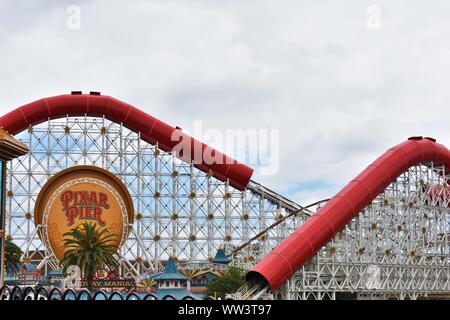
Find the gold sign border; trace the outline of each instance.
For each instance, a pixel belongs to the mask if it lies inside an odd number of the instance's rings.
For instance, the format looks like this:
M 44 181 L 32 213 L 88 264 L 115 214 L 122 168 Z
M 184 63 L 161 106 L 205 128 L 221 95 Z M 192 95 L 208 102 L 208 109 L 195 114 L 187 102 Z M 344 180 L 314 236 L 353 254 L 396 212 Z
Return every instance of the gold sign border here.
M 132 199 L 126 187 L 118 177 L 105 169 L 94 166 L 83 165 L 81 166 L 76 166 L 65 169 L 59 172 L 49 179 L 40 191 L 36 200 L 34 212 L 34 221 L 36 227 L 40 226 L 41 230 L 39 233 L 41 240 L 54 257 L 56 256 L 50 243 L 49 238 L 47 224 L 49 212 L 57 196 L 66 188 L 79 183 L 93 183 L 102 186 L 112 193 L 118 201 L 122 211 L 123 226 L 122 235 L 119 248 L 123 246 L 129 235 L 130 227 L 134 221 L 134 209 Z M 43 199 L 49 189 L 67 176 L 73 174 L 81 174 L 82 172 L 93 175 L 98 177 L 83 176 L 73 178 L 59 186 L 47 200 L 44 210 L 41 209 Z M 115 185 L 101 179 L 102 176 L 113 181 Z M 121 190 L 124 196 L 120 195 Z
M 103 181 L 96 178 L 86 177 L 81 177 L 74 179 L 70 180 L 61 185 L 52 195 L 47 202 L 44 211 L 43 216 L 43 220 L 42 229 L 45 235 L 44 239 L 44 243 L 48 249 L 49 247 L 51 252 L 54 256 L 56 256 L 50 243 L 47 225 L 48 225 L 48 217 L 55 200 L 64 190 L 74 185 L 81 183 L 85 183 L 96 184 L 106 189 L 111 192 L 118 202 L 121 209 L 123 225 L 122 232 L 122 236 L 120 242 L 119 249 L 123 245 L 125 241 L 128 236 L 127 228 L 128 220 L 128 211 L 121 196 L 115 188 L 111 187 L 111 185 Z

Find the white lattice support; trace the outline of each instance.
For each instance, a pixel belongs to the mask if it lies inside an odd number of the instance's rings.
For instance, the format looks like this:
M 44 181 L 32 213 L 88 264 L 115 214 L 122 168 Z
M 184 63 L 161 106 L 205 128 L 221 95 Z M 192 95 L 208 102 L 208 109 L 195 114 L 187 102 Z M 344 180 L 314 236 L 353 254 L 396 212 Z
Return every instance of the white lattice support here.
M 213 257 L 218 249 L 226 245 L 227 252 L 253 237 L 275 221 L 279 210 L 291 210 L 294 203 L 287 200 L 275 203 L 266 199 L 262 192 L 249 190 L 239 191 L 199 170 L 150 144 L 141 140 L 140 135 L 106 119 L 81 116 L 48 121 L 16 135 L 32 148 L 30 154 L 14 160 L 8 165 L 6 186 L 9 195 L 6 200 L 7 218 L 7 232 L 22 249 L 29 248 L 30 253 L 45 249 L 36 235 L 32 215 L 36 198 L 41 188 L 52 175 L 70 166 L 86 164 L 100 166 L 118 176 L 128 188 L 133 201 L 136 213 L 141 215 L 141 219 L 135 219 L 133 230 L 121 251 L 124 261 L 124 276 L 142 273 L 157 267 L 173 253 L 182 261 L 207 261 Z M 255 263 L 275 246 L 283 237 L 291 232 L 305 217 L 291 217 L 277 230 L 271 230 L 267 237 L 257 240 L 236 258 L 235 264 L 240 265 L 244 257 L 252 257 L 251 261 L 247 260 L 246 268 Z M 274 192 L 270 196 L 279 199 Z M 197 196 L 190 198 L 192 191 Z M 258 190 L 265 190 L 261 185 Z
M 333 294 L 341 294 L 358 292 L 358 297 L 381 298 L 390 297 L 414 299 L 424 295 L 450 294 L 450 260 L 449 243 L 450 221 L 449 196 L 443 167 L 428 163 L 412 167 L 399 177 L 354 219 L 307 264 L 303 266 L 289 282 L 290 297 L 300 299 L 309 298 L 312 292 L 327 292 Z M 325 297 L 317 293 L 316 298 Z

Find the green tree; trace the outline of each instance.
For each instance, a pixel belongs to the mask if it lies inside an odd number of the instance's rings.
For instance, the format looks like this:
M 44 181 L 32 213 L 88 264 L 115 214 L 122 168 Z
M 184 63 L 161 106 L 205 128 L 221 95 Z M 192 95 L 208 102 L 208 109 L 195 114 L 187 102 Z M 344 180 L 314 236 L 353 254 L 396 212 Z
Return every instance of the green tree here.
M 245 282 L 245 274 L 243 270 L 239 268 L 234 267 L 230 267 L 227 272 L 224 273 L 220 276 L 207 284 L 206 289 L 209 296 L 225 298 L 225 295 L 236 292 Z
M 20 268 L 21 264 L 21 257 L 23 253 L 19 246 L 18 246 L 10 240 L 6 240 L 5 243 L 5 270 L 7 274 L 11 274 L 12 275 L 17 274 Z
M 88 289 L 92 292 L 94 276 L 98 271 L 107 267 L 111 269 L 116 269 L 119 263 L 115 256 L 117 250 L 117 246 L 113 244 L 114 240 L 118 235 L 110 233 L 107 228 L 100 229 L 97 224 L 85 222 L 63 235 L 65 238 L 63 239 L 64 243 L 63 248 L 67 250 L 60 262 L 63 267 L 63 274 L 70 265 L 76 265 L 80 267 L 82 275 L 86 277 Z

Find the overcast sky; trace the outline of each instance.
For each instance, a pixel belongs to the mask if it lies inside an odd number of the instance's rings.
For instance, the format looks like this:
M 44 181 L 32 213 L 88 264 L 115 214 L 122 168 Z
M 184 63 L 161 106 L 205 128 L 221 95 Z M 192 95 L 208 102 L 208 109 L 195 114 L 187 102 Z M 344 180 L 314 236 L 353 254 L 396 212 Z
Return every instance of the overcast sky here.
M 411 1 L 371 1 L 359 0 L 337 1 L 213 0 L 71 1 L 0 0 L 0 113 L 5 113 L 16 107 L 43 97 L 67 93 L 73 90 L 95 90 L 127 102 L 170 124 L 191 130 L 195 121 L 203 121 L 203 129 L 280 129 L 280 168 L 278 174 L 269 176 L 256 172 L 253 179 L 303 204 L 331 196 L 387 149 L 413 135 L 431 136 L 450 147 L 449 115 L 450 29 L 450 1 Z M 67 11 L 69 5 L 77 5 L 81 11 L 79 30 L 73 23 L 73 11 Z

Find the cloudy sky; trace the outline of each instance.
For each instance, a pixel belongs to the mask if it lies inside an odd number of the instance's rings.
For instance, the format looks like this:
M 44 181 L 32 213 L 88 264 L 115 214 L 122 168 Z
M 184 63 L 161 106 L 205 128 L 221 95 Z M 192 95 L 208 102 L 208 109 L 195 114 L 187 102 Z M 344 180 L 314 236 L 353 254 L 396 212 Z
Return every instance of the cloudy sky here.
M 450 2 L 446 0 L 415 1 L 411 0 L 383 1 L 350 0 L 346 1 L 262 0 L 208 0 L 60 1 L 0 0 L 0 113 L 5 113 L 16 107 L 43 97 L 67 93 L 73 90 L 98 91 L 132 104 L 164 121 L 190 131 L 196 121 L 202 121 L 203 129 L 230 129 L 279 130 L 280 167 L 276 175 L 264 175 L 257 169 L 253 179 L 303 204 L 331 196 L 388 148 L 413 135 L 431 136 L 450 146 L 449 114 L 450 24 L 448 17 Z M 79 20 L 75 19 L 78 8 L 80 12 Z

